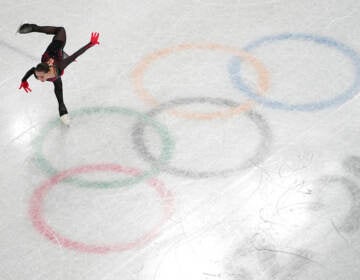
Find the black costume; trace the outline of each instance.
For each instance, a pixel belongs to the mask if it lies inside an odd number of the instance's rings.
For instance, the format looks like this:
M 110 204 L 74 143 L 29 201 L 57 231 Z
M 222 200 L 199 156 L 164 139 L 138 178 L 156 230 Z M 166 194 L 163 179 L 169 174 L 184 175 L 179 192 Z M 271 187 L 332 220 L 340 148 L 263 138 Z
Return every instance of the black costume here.
M 65 105 L 63 99 L 63 92 L 62 81 L 61 77 L 64 73 L 64 69 L 70 64 L 79 56 L 84 53 L 87 49 L 94 45 L 91 41 L 73 54 L 69 56 L 63 50 L 66 43 L 66 33 L 64 27 L 38 26 L 34 24 L 23 24 L 19 29 L 19 33 L 37 32 L 56 35 L 53 38 L 53 39 L 42 56 L 41 62 L 47 63 L 51 57 L 54 61 L 54 65 L 49 67 L 55 67 L 56 78 L 48 79 L 47 81 L 53 82 L 55 94 L 58 101 L 59 109 L 59 113 L 60 117 L 63 115 L 68 113 Z M 37 78 L 35 74 L 35 67 L 32 67 L 24 76 L 21 81 L 24 82 L 32 75 L 33 75 Z

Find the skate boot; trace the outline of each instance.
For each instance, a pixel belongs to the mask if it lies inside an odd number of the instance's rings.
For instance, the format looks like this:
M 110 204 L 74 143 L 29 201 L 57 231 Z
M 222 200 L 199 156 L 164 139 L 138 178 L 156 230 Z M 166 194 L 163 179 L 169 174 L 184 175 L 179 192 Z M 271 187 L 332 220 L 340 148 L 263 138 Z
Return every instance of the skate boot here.
M 24 23 L 26 24 L 22 24 L 18 29 L 18 33 L 23 34 L 29 33 L 35 31 L 35 28 L 38 26 L 35 24 Z
M 63 114 L 65 115 L 60 116 L 60 120 L 63 121 L 61 122 L 67 126 L 71 125 L 70 124 L 70 120 L 68 114 Z
M 64 103 L 63 103 L 59 105 L 59 111 L 60 119 L 65 125 L 69 126 L 70 124 L 70 120 L 69 118 L 67 109 Z

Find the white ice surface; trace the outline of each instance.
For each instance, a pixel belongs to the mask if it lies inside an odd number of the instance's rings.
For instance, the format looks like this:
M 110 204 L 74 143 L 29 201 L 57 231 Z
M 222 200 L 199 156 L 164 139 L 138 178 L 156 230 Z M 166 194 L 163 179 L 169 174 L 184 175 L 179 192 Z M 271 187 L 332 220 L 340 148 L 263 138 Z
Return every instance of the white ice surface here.
M 158 181 L 131 180 L 134 175 L 119 174 L 113 171 L 94 171 L 76 176 L 69 182 L 49 180 L 58 174 L 84 166 L 119 165 L 127 172 L 134 170 L 148 171 L 155 167 L 138 152 L 145 152 L 133 139 L 138 114 L 145 114 L 158 107 L 140 98 L 134 76 L 144 58 L 150 59 L 143 70 L 143 88 L 160 104 L 186 98 L 210 98 L 243 104 L 249 100 L 232 84 L 228 68 L 234 54 L 258 38 L 284 33 L 304 33 L 328 37 L 360 53 L 360 4 L 358 0 L 328 1 L 292 0 L 224 0 L 84 1 L 2 0 L 0 12 L 0 151 L 0 279 L 9 280 L 116 280 L 271 280 L 356 280 L 360 278 L 360 100 L 357 94 L 343 104 L 312 112 L 279 110 L 256 103 L 250 105 L 258 117 L 244 112 L 220 119 L 187 119 L 159 109 L 146 118 L 153 124 L 144 128 L 143 135 L 148 157 L 159 158 L 165 143 L 169 158 L 162 170 L 152 177 Z M 272 100 L 295 104 L 314 102 L 333 98 L 349 87 L 358 74 L 350 60 L 334 48 L 305 41 L 281 41 L 262 46 L 250 52 L 269 73 L 269 87 L 263 94 Z M 21 78 L 28 69 L 37 64 L 52 36 L 38 33 L 15 34 L 18 24 L 32 22 L 42 25 L 65 26 L 67 33 L 66 52 L 72 53 L 89 41 L 91 31 L 100 31 L 100 45 L 89 50 L 66 69 L 63 77 L 64 99 L 69 111 L 72 126 L 66 127 L 60 123 L 52 84 L 29 79 L 31 94 L 18 90 Z M 51 183 L 54 187 L 43 197 L 42 218 L 63 240 L 51 241 L 38 231 L 31 219 L 31 199 L 40 187 Z M 171 109 L 202 113 L 218 112 L 228 109 L 225 104 L 187 103 Z M 252 88 L 257 88 L 258 76 L 251 62 L 243 61 L 242 74 Z M 86 244 L 115 248 L 113 252 L 88 252 Z M 187 43 L 184 50 L 173 48 L 171 53 L 149 57 L 149 54 Z M 102 112 L 77 115 L 89 106 L 103 108 Z M 114 182 L 111 188 L 94 188 L 94 182 Z M 120 108 L 120 112 L 108 114 L 110 106 Z M 208 47 L 212 44 L 221 45 L 223 49 Z M 115 244 L 129 244 L 124 247 L 110 247 Z

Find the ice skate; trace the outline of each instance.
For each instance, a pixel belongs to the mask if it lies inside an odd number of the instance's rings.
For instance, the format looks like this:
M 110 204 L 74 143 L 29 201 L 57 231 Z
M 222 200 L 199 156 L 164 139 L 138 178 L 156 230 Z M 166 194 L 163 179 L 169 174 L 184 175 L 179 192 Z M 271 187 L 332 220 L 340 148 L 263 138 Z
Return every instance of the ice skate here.
M 67 126 L 71 125 L 70 124 L 70 119 L 68 115 L 69 114 L 65 114 L 61 116 L 60 115 L 60 119 L 64 125 L 65 124 Z
M 36 26 L 37 25 L 33 24 L 26 23 L 24 24 L 23 24 L 19 27 L 17 32 L 21 34 L 25 34 L 28 33 L 33 32 Z

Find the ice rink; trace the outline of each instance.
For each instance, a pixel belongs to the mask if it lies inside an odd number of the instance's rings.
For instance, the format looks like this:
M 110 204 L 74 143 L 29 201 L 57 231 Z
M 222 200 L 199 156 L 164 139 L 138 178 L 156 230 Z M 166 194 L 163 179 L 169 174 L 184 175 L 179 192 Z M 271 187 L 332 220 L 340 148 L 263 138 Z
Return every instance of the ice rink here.
M 0 21 L 0 93 L 0 144 L 2 160 L 0 164 L 0 279 L 9 280 L 288 280 L 360 280 L 360 126 L 360 2 L 356 0 L 291 0 L 178 0 L 134 1 L 130 0 L 88 1 L 1 0 Z M 100 32 L 100 44 L 88 50 L 66 69 L 63 76 L 64 98 L 71 121 L 70 127 L 60 122 L 52 83 L 29 78 L 30 94 L 18 89 L 22 77 L 29 68 L 37 65 L 52 36 L 40 33 L 16 34 L 17 27 L 24 22 L 65 27 L 67 34 L 66 52 L 70 54 L 89 42 L 91 31 Z

